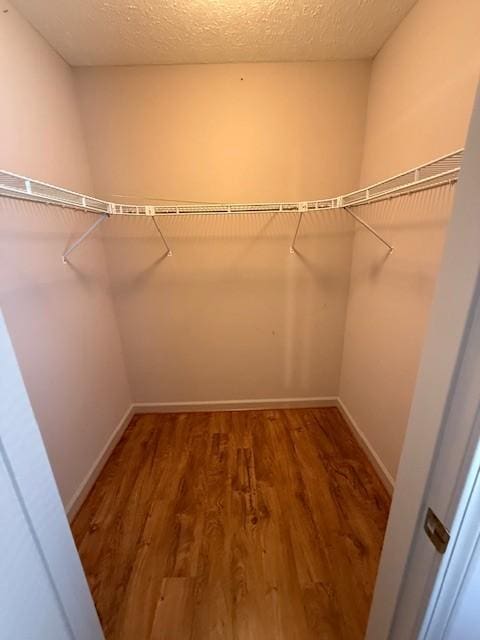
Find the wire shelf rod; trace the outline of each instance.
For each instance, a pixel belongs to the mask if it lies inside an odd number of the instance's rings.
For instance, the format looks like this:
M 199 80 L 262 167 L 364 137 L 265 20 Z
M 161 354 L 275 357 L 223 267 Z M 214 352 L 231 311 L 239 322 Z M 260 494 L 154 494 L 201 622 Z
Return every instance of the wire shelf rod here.
M 437 188 L 443 186 L 455 184 L 458 180 L 458 175 L 456 175 L 433 184 L 421 185 L 411 188 L 408 192 L 400 191 L 388 194 L 380 194 L 379 196 L 371 197 L 369 201 L 365 203 L 360 202 L 360 203 L 349 204 L 348 206 L 356 207 L 367 206 L 370 204 L 374 204 L 383 201 L 388 200 L 407 195 L 412 195 L 416 193 Z
M 437 186 L 443 180 L 443 184 L 450 181 L 458 176 L 460 168 L 455 168 L 444 171 L 400 185 L 372 194 L 370 193 L 366 196 L 357 198 L 359 200 L 349 200 L 352 196 L 366 192 L 371 192 L 374 186 L 371 186 L 339 197 L 341 203 L 349 204 L 347 206 L 358 206 L 382 199 L 386 199 L 395 194 L 404 195 L 420 190 L 419 187 L 431 183 L 435 183 L 431 186 Z M 377 184 L 382 184 L 393 181 L 395 178 Z M 407 172 L 407 175 L 413 172 Z M 439 182 L 437 185 L 437 179 Z
M 459 150 L 435 160 L 364 188 L 333 198 L 308 201 L 306 211 L 313 212 L 340 209 L 345 205 L 357 206 L 395 195 L 416 191 L 420 185 L 441 181 L 444 178 L 454 178 L 459 174 L 462 151 Z M 0 171 L 0 195 L 52 204 L 95 213 L 101 215 L 106 212 L 115 215 L 129 215 L 142 216 L 146 214 L 146 205 L 113 203 L 81 194 L 5 171 Z M 280 203 L 262 203 L 207 205 L 166 205 L 153 207 L 155 216 L 214 215 L 289 213 L 298 211 L 301 203 L 289 201 Z M 415 179 L 403 182 L 397 182 L 403 177 L 415 175 Z M 452 162 L 458 166 L 444 170 L 445 162 Z M 420 177 L 422 172 L 432 169 L 433 173 L 425 177 Z M 435 167 L 439 162 L 441 170 L 435 172 Z M 383 184 L 386 189 L 380 190 Z M 388 186 L 397 181 L 394 186 Z
M 447 160 L 457 161 L 458 166 L 443 172 L 447 174 L 457 172 L 459 171 L 464 149 L 462 148 L 454 151 L 448 154 L 443 155 L 421 165 L 418 165 L 405 171 L 359 189 L 344 195 L 344 198 L 366 191 L 371 191 L 384 184 L 390 183 L 403 177 L 412 174 L 417 177 L 412 181 L 408 181 L 404 184 L 414 184 L 421 181 L 420 176 L 421 171 L 442 163 Z M 440 174 L 434 174 L 438 176 Z
M 0 196 L 37 202 L 96 214 L 101 216 L 98 224 L 110 215 L 119 216 L 152 217 L 156 228 L 166 247 L 169 256 L 171 250 L 155 218 L 163 216 L 171 217 L 220 215 L 225 216 L 253 214 L 257 215 L 286 214 L 300 213 L 290 249 L 291 253 L 295 253 L 295 246 L 304 213 L 316 213 L 343 209 L 374 234 L 391 250 L 390 245 L 366 223 L 347 208 L 353 208 L 404 195 L 455 183 L 460 172 L 463 150 L 459 149 L 450 153 L 371 185 L 334 198 L 324 198 L 302 202 L 292 202 L 232 204 L 221 203 L 211 204 L 173 204 L 149 205 L 114 203 L 83 194 L 7 171 L 0 171 Z M 64 253 L 63 260 L 95 229 L 94 224 L 79 240 Z

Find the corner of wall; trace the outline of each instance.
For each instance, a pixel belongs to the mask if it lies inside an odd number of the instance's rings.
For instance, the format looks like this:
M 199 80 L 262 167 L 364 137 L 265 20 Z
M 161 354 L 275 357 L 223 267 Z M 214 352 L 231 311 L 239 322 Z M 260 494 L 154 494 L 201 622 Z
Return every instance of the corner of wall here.
M 56 259 L 74 234 L 79 236 L 90 215 L 63 211 L 53 206 L 2 199 L 0 210 L 2 231 L 2 271 L 0 279 L 0 299 L 12 331 L 15 348 L 37 416 L 59 488 L 66 503 L 72 505 L 86 481 L 80 480 L 80 489 L 75 486 L 96 457 L 95 466 L 121 430 L 117 422 L 130 407 L 131 397 L 122 345 L 113 306 L 105 249 L 101 238 L 95 235 L 69 268 Z M 88 194 L 93 192 L 92 162 L 87 152 L 86 138 L 74 83 L 73 70 L 49 44 L 7 1 L 3 1 L 9 12 L 4 13 L 0 22 L 0 36 L 3 54 L 0 58 L 0 73 L 5 97 L 0 104 L 0 163 L 5 169 Z M 34 333 L 26 320 L 26 316 L 37 317 Z M 35 225 L 41 225 L 42 233 L 30 240 Z M 18 266 L 22 258 L 28 256 L 19 272 Z M 82 430 L 82 419 L 89 425 Z
M 374 248 L 357 228 L 354 239 L 339 387 L 339 397 L 351 420 L 391 478 L 400 456 L 431 302 L 442 253 L 444 236 L 452 206 L 452 191 L 444 191 L 428 197 L 417 194 L 408 206 L 401 206 L 401 200 L 385 205 L 372 205 L 362 208 L 362 214 L 372 225 L 381 224 L 396 245 L 396 252 L 376 269 Z M 469 121 L 480 70 L 480 50 L 477 26 L 480 20 L 480 4 L 462 0 L 454 5 L 447 0 L 418 0 L 386 41 L 372 62 L 359 186 L 393 175 L 463 146 Z M 440 57 L 447 64 L 437 65 Z

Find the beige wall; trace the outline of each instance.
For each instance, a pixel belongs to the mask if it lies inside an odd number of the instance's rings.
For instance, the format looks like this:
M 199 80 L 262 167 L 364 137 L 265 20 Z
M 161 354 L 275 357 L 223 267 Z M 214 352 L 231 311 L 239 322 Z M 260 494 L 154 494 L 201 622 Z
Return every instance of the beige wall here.
M 0 102 L 0 168 L 46 181 L 54 181 L 60 185 L 74 190 L 85 191 L 91 190 L 92 186 L 83 133 L 79 116 L 71 69 L 63 60 L 19 14 L 6 0 L 0 0 L 0 75 L 2 86 L 2 98 Z
M 181 402 L 295 398 L 335 396 L 338 388 L 350 267 L 352 234 L 350 221 L 340 214 L 305 215 L 302 237 L 298 241 L 299 255 L 289 254 L 289 246 L 296 222 L 294 216 L 245 215 L 231 220 L 220 217 L 169 219 L 160 223 L 173 250 L 173 257 L 165 257 L 163 245 L 150 220 L 109 220 L 106 241 L 116 304 L 128 365 L 133 398 L 138 402 Z
M 150 195 L 174 200 L 233 201 L 303 200 L 333 195 L 349 188 L 358 182 L 363 139 L 370 64 L 365 61 L 327 63 L 243 64 L 84 68 L 75 70 L 95 187 L 98 194 L 107 197 L 128 195 L 141 200 Z
M 61 256 L 65 249 L 92 221 L 93 216 L 38 204 L 22 202 L 3 198 L 0 202 L 0 302 L 64 503 L 69 504 L 131 401 L 120 340 L 115 318 L 102 243 L 98 236 L 83 245 L 72 257 L 72 266 L 62 265 Z M 5 1 L 0 0 L 0 76 L 2 80 L 2 98 L 0 102 L 0 167 L 79 190 L 91 190 L 91 184 L 70 70 L 39 36 Z
M 299 255 L 290 255 L 289 247 L 296 225 L 296 216 L 259 216 L 188 218 L 161 220 L 175 255 L 159 260 L 164 250 L 150 220 L 112 220 L 104 227 L 110 271 L 134 399 L 140 402 L 165 402 L 314 397 L 336 395 L 338 388 L 351 255 L 352 225 L 343 214 L 306 215 L 298 242 Z M 75 71 L 97 194 L 118 199 L 118 194 L 129 194 L 139 202 L 151 196 L 188 200 L 245 201 L 312 198 L 331 195 L 353 188 L 358 182 L 368 88 L 369 64 L 365 62 L 264 64 L 84 69 Z
M 464 145 L 480 68 L 480 3 L 476 0 L 459 0 L 453 3 L 448 0 L 419 0 L 385 44 L 374 61 L 370 83 L 367 125 L 360 183 L 368 184 L 450 152 Z
M 340 397 L 391 475 L 395 476 L 410 408 L 415 381 L 447 225 L 452 205 L 452 187 L 446 187 L 362 208 L 361 214 L 393 243 L 396 251 L 388 258 L 379 244 L 361 229 L 356 229 L 352 266 L 352 281 L 347 318 L 340 392 Z M 473 102 L 480 66 L 480 4 L 475 0 L 461 0 L 453 4 L 447 0 L 420 0 L 386 43 L 373 63 L 370 89 L 364 157 L 362 167 L 362 184 L 367 184 L 463 146 Z

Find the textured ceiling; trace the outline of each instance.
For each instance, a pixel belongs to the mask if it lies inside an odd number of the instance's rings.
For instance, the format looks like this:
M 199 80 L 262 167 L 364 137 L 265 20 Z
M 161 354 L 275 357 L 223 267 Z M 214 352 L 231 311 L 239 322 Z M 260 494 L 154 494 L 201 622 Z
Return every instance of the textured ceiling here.
M 11 0 L 16 7 L 71 65 L 114 65 L 316 60 L 369 58 L 374 56 L 386 39 L 413 5 L 414 0 L 148 0 Z

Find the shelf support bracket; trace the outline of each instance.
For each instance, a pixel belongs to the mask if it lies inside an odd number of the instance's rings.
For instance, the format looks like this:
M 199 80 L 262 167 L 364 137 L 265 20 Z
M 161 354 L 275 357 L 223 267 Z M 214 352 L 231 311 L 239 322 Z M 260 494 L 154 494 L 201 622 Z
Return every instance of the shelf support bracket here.
M 109 213 L 105 213 L 100 216 L 78 239 L 68 248 L 62 256 L 62 261 L 64 264 L 68 264 L 68 259 L 69 254 L 75 250 L 97 227 L 109 217 Z
M 153 222 L 155 227 L 163 242 L 167 251 L 167 256 L 170 257 L 172 256 L 172 252 L 165 238 L 157 221 L 155 216 L 154 207 L 148 207 L 147 205 L 146 210 L 146 214 L 150 216 L 151 216 Z
M 389 249 L 389 254 L 393 252 L 394 247 L 391 245 L 380 235 L 369 225 L 362 219 L 354 213 L 349 207 L 343 206 L 343 209 L 360 224 L 364 227 L 379 240 Z
M 292 242 L 290 248 L 290 253 L 295 255 L 296 251 L 295 245 L 298 234 L 304 213 L 308 210 L 308 202 L 299 202 L 298 205 L 298 210 L 300 213 L 299 217 Z

